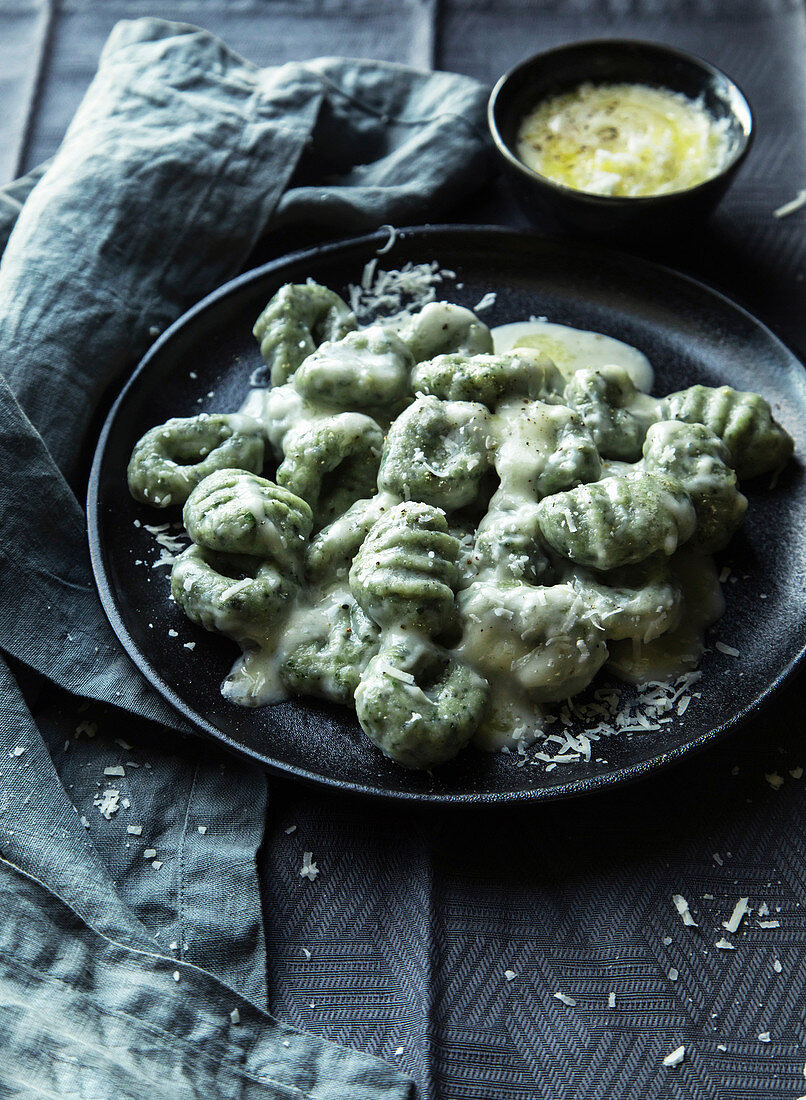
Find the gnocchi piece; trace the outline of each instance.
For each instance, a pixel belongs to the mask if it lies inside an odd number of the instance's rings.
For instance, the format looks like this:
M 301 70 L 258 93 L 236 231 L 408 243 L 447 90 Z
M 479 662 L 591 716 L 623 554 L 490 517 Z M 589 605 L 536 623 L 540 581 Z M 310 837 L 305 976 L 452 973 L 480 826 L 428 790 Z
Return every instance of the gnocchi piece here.
M 707 552 L 715 552 L 725 547 L 735 531 L 743 522 L 747 508 L 747 499 L 738 491 L 736 474 L 728 464 L 729 458 L 727 447 L 710 429 L 701 424 L 666 420 L 650 427 L 644 446 L 644 465 L 649 472 L 663 474 L 677 479 L 690 496 L 697 518 L 697 526 L 692 539 L 692 544 Z
M 183 521 L 192 540 L 205 549 L 220 553 L 256 556 L 274 562 L 280 567 L 300 572 L 305 544 L 313 525 L 313 515 L 307 503 L 290 491 L 254 474 L 236 470 L 222 470 L 210 475 L 193 490 L 184 506 Z
M 653 557 L 637 564 L 623 567 L 604 573 L 595 573 L 580 567 L 574 569 L 569 581 L 583 600 L 590 605 L 607 638 L 614 640 L 631 639 L 645 645 L 678 626 L 683 606 L 683 590 L 665 558 Z
M 632 462 L 640 459 L 642 446 L 648 427 L 660 417 L 659 401 L 638 390 L 630 374 L 625 368 L 614 365 L 574 371 L 565 388 L 565 402 L 581 414 L 602 457 Z
M 466 631 L 456 652 L 491 680 L 510 676 L 517 686 L 536 701 L 558 701 L 577 693 L 587 686 L 608 658 L 605 633 L 587 601 L 569 584 L 536 587 L 524 585 L 503 587 L 495 583 L 479 581 L 458 596 Z
M 606 570 L 641 561 L 658 551 L 669 556 L 694 533 L 697 518 L 691 500 L 679 482 L 673 479 L 637 471 L 622 477 L 613 476 L 543 499 L 538 506 L 538 518 L 543 538 L 558 554 L 580 564 Z
M 218 554 L 193 544 L 177 557 L 171 571 L 171 592 L 175 601 L 191 621 L 207 630 L 224 634 L 243 645 L 265 644 L 287 612 L 297 591 L 297 583 L 271 563 L 249 556 Z
M 307 557 L 307 573 L 313 583 L 346 578 L 352 561 L 370 530 L 383 514 L 401 501 L 391 494 L 381 493 L 374 497 L 358 500 L 314 537 L 309 546 Z
M 551 405 L 538 401 L 523 404 L 515 403 L 510 407 L 499 410 L 499 430 L 500 440 L 495 458 L 495 466 L 501 483 L 500 496 L 510 501 L 535 501 L 584 483 L 599 480 L 602 472 L 601 460 L 595 444 L 580 414 L 562 405 Z
M 396 419 L 389 432 L 378 477 L 378 488 L 409 500 L 417 500 L 448 510 L 461 508 L 476 500 L 483 476 L 489 468 L 488 441 L 491 417 L 483 405 L 470 402 L 447 402 L 426 395 L 419 398 Z
M 205 414 L 187 418 L 173 418 L 147 432 L 135 446 L 127 470 L 129 491 L 136 500 L 157 507 L 184 504 L 194 487 L 210 474 L 219 469 L 236 468 L 258 473 L 262 470 L 264 455 L 264 433 L 260 422 L 239 414 Z
M 338 593 L 338 601 L 329 615 L 318 615 L 313 623 L 309 615 L 299 641 L 290 648 L 281 666 L 281 677 L 286 687 L 295 694 L 316 696 L 346 705 L 352 702 L 361 677 L 370 660 L 378 652 L 380 633 L 379 629 L 356 602 L 348 591 Z
M 277 482 L 305 500 L 313 510 L 317 528 L 324 526 L 351 506 L 355 501 L 370 495 L 374 489 L 383 445 L 383 431 L 373 419 L 361 413 L 345 412 L 301 424 L 289 430 L 283 441 L 284 458 L 276 473 Z
M 758 394 L 738 391 L 726 386 L 716 388 L 697 385 L 668 396 L 661 401 L 662 414 L 664 418 L 705 425 L 724 442 L 728 450 L 729 460 L 740 479 L 750 478 L 782 468 L 793 454 L 794 442 L 787 432 L 774 418 L 768 402 Z
M 356 711 L 362 730 L 384 754 L 405 767 L 416 769 L 429 769 L 452 759 L 472 737 L 483 717 L 488 691 L 487 681 L 475 671 L 443 650 L 428 644 L 416 636 L 412 638 L 399 634 L 370 661 L 355 692 Z
M 521 584 L 542 585 L 549 583 L 553 569 L 541 542 L 536 505 L 527 503 L 512 510 L 491 509 L 481 521 L 477 529 L 472 557 L 477 576 L 493 580 L 502 587 Z
M 351 410 L 382 409 L 393 413 L 410 396 L 409 377 L 414 361 L 406 344 L 393 333 L 379 326 L 350 333 L 340 341 L 324 343 L 300 365 L 293 378 L 296 389 L 310 403 L 334 408 Z
M 382 628 L 403 625 L 432 634 L 438 633 L 452 622 L 455 592 L 458 580 L 459 541 L 449 532 L 445 513 L 427 504 L 407 500 L 386 512 L 371 529 L 354 559 L 349 576 L 350 587 L 358 603 Z
M 524 350 L 522 354 L 480 354 L 469 356 L 458 354 L 444 354 L 418 364 L 412 374 L 412 391 L 433 395 L 442 399 L 480 402 L 493 411 L 501 400 L 513 396 L 523 396 L 534 399 L 562 393 L 565 381 L 551 360 L 541 353 Z
M 286 284 L 277 291 L 259 316 L 253 328 L 253 334 L 259 343 L 262 356 L 270 370 L 272 385 L 282 385 L 293 375 L 301 363 L 325 341 L 339 340 L 357 328 L 355 316 L 338 294 L 310 280 L 304 284 Z
M 468 309 L 448 302 L 432 302 L 427 305 L 401 328 L 400 335 L 409 348 L 416 363 L 443 354 L 456 352 L 466 355 L 493 352 L 493 340 L 489 328 Z

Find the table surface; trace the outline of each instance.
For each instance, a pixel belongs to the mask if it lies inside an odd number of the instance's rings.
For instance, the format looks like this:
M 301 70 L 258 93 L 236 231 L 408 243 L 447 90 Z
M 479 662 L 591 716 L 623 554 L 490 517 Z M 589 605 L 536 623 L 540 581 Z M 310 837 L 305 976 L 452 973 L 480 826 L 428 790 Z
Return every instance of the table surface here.
M 270 1008 L 280 1018 L 335 1040 L 380 1054 L 412 1073 L 428 1100 L 604 1100 L 793 1098 L 806 1092 L 806 952 L 806 822 L 803 783 L 789 774 L 806 764 L 800 721 L 802 681 L 795 681 L 752 727 L 691 762 L 639 786 L 579 802 L 516 811 L 445 813 L 372 805 L 274 779 L 261 870 L 269 950 Z M 794 347 L 806 349 L 806 210 L 777 221 L 771 212 L 806 186 L 806 14 L 802 0 L 178 0 L 159 5 L 133 0 L 0 0 L 0 183 L 9 180 L 53 154 L 90 79 L 109 29 L 119 18 L 156 15 L 205 26 L 260 66 L 326 54 L 363 56 L 464 72 L 489 83 L 523 56 L 562 42 L 601 35 L 661 40 L 706 57 L 738 78 L 756 109 L 759 141 L 713 223 L 683 241 L 645 254 L 698 276 L 744 303 Z M 523 223 L 497 182 L 452 213 L 452 221 Z M 740 894 L 755 910 L 731 952 L 713 947 Z M 290 825 L 314 853 L 321 871 L 316 891 L 301 892 Z M 699 912 L 699 932 L 684 928 L 670 901 L 681 892 Z M 681 1042 L 687 1045 L 687 1074 L 659 1069 L 662 1057 Z M 762 904 L 779 928 L 758 926 Z M 552 997 L 557 990 L 574 995 L 573 1008 Z M 785 778 L 779 790 L 764 779 L 773 772 Z

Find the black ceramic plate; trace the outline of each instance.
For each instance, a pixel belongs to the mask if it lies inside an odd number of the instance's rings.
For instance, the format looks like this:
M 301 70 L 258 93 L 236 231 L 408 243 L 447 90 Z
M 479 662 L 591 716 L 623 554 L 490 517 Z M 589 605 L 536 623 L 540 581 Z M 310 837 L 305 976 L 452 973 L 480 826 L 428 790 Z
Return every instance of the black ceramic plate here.
M 407 771 L 386 760 L 362 734 L 351 711 L 313 701 L 292 701 L 260 709 L 242 709 L 222 699 L 218 688 L 238 652 L 234 644 L 191 625 L 168 598 L 167 568 L 150 568 L 158 548 L 142 524 L 157 525 L 180 518 L 135 504 L 126 490 L 126 467 L 133 445 L 144 431 L 172 416 L 238 409 L 260 357 L 250 329 L 260 309 L 281 284 L 313 278 L 340 292 L 360 279 L 365 264 L 388 238 L 384 233 L 289 256 L 236 278 L 190 311 L 154 344 L 119 397 L 101 433 L 90 480 L 89 517 L 92 560 L 103 604 L 120 640 L 151 683 L 201 731 L 274 769 L 343 789 L 405 799 L 464 803 L 556 799 L 639 778 L 719 739 L 752 713 L 796 664 L 806 646 L 806 488 L 801 465 L 794 462 L 771 493 L 766 485 L 746 487 L 750 502 L 748 520 L 723 557 L 739 580 L 726 586 L 727 610 L 714 635 L 740 651 L 739 659 L 712 648 L 702 662 L 701 698 L 657 733 L 609 739 L 598 752 L 608 763 L 573 764 L 551 770 L 518 764 L 512 756 L 468 750 L 432 775 Z M 700 382 L 761 391 L 796 440 L 797 455 L 806 454 L 806 375 L 799 361 L 757 320 L 719 294 L 673 272 L 627 256 L 508 231 L 472 228 L 430 228 L 400 233 L 392 249 L 378 258 L 378 266 L 390 270 L 409 262 L 435 261 L 456 274 L 441 288 L 442 297 L 472 307 L 491 289 L 496 303 L 482 315 L 491 326 L 536 315 L 615 336 L 645 351 L 655 366 L 658 394 Z

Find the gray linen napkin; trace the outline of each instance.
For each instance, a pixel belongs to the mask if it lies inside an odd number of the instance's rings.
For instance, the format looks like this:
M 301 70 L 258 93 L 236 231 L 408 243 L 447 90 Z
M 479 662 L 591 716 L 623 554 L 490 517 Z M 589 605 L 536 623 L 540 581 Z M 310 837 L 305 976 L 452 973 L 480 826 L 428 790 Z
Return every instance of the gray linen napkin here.
M 265 1002 L 265 952 L 255 860 L 265 820 L 266 782 L 262 773 L 205 745 L 145 683 L 118 646 L 100 608 L 89 569 L 82 499 L 83 472 L 102 408 L 155 336 L 190 305 L 239 270 L 266 230 L 314 224 L 332 235 L 425 217 L 481 180 L 486 172 L 485 89 L 467 78 L 371 62 L 328 59 L 260 71 L 196 28 L 146 18 L 117 25 L 104 51 L 98 72 L 53 162 L 0 193 L 0 356 L 0 652 L 0 915 L 0 1094 L 116 1097 L 264 1096 L 362 1100 L 407 1095 L 407 1080 L 386 1064 L 284 1027 L 256 1006 Z

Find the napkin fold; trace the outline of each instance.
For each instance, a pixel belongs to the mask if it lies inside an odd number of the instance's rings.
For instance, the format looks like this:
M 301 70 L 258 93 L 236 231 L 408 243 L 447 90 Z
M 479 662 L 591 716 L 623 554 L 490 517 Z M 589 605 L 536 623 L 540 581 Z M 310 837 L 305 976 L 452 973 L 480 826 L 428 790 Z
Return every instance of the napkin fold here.
M 267 230 L 314 226 L 331 235 L 423 219 L 483 181 L 487 165 L 483 87 L 466 78 L 373 62 L 324 59 L 260 71 L 199 29 L 152 18 L 117 24 L 104 50 L 97 74 L 54 160 L 0 193 L 0 468 L 0 806 L 0 1085 L 18 1095 L 309 1097 L 313 1100 L 367 1100 L 408 1095 L 407 1079 L 384 1063 L 284 1027 L 265 1013 L 265 951 L 255 859 L 265 826 L 266 782 L 262 772 L 201 742 L 139 676 L 106 622 L 91 579 L 82 502 L 88 458 L 104 410 L 151 340 L 195 301 L 238 272 Z

